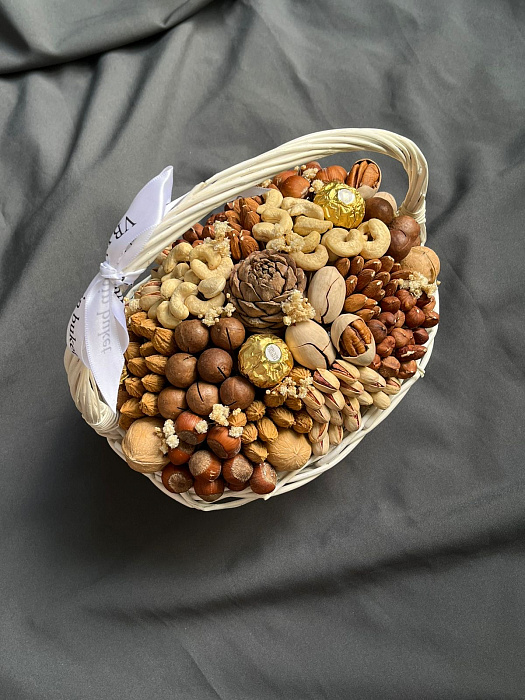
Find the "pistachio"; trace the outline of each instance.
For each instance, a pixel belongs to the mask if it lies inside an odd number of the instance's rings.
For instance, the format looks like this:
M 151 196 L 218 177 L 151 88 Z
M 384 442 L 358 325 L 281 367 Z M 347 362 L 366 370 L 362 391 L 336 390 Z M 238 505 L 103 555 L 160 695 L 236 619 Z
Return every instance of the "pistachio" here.
M 335 446 L 340 444 L 343 438 L 343 429 L 341 425 L 330 424 L 328 432 L 329 442 L 331 446 Z
M 343 417 L 341 411 L 340 411 L 329 409 L 330 411 L 330 425 L 342 426 L 343 422 Z
M 394 377 L 387 377 L 386 380 L 386 385 L 382 390 L 385 394 L 390 395 L 394 395 L 398 393 L 400 389 L 401 384 L 400 380 Z
M 312 444 L 312 454 L 315 456 L 322 456 L 327 454 L 330 448 L 330 443 L 328 434 L 320 441 Z
M 313 386 L 324 393 L 332 393 L 340 389 L 340 381 L 332 372 L 326 369 L 317 369 L 313 374 Z
M 329 409 L 334 410 L 341 410 L 345 404 L 345 399 L 343 393 L 340 391 L 333 392 L 335 393 L 325 395 L 325 404 Z
M 379 391 L 383 389 L 386 384 L 386 380 L 378 373 L 368 367 L 359 367 L 360 376 L 360 380 L 364 386 L 367 391 Z
M 329 427 L 329 423 L 320 423 L 314 421 L 313 426 L 309 432 L 308 438 L 311 443 L 315 443 L 323 440 L 328 433 Z
M 356 397 L 363 393 L 364 387 L 359 381 L 355 381 L 352 385 L 341 385 L 341 393 L 346 396 L 352 396 Z
M 324 405 L 316 409 L 309 407 L 306 409 L 308 413 L 315 421 L 325 423 L 329 423 L 330 419 L 330 410 Z
M 361 417 L 360 412 L 356 414 L 346 414 L 344 417 L 344 428 L 350 432 L 354 432 L 358 430 L 361 426 Z
M 389 407 L 391 402 L 390 397 L 386 393 L 382 391 L 378 391 L 372 395 L 373 405 L 379 409 L 384 410 Z
M 337 359 L 331 366 L 330 370 L 343 384 L 348 385 L 353 384 L 357 380 L 359 380 L 359 370 L 352 364 L 341 359 Z
M 317 389 L 313 386 L 309 385 L 306 389 L 306 393 L 302 400 L 306 407 L 316 409 L 322 407 L 325 403 L 325 396 Z
M 365 406 L 369 406 L 373 404 L 373 400 L 372 395 L 365 391 L 363 391 L 357 398 L 358 401 L 360 405 Z

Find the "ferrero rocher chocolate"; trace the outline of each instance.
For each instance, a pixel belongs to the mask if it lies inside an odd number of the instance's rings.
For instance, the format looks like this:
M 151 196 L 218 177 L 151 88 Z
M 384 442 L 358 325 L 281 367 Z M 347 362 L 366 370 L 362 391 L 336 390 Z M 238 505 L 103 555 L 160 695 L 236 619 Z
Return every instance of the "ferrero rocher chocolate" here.
M 239 370 L 245 376 L 256 386 L 262 388 L 269 388 L 276 385 L 289 374 L 293 366 L 293 357 L 286 343 L 280 338 L 272 334 L 257 334 L 249 337 L 240 348 L 238 358 Z
M 339 182 L 330 182 L 321 189 L 316 195 L 314 199 L 314 203 L 320 206 L 323 210 L 325 218 L 336 225 L 351 229 L 356 227 L 362 222 L 365 212 L 365 201 L 359 192 L 354 188 Z

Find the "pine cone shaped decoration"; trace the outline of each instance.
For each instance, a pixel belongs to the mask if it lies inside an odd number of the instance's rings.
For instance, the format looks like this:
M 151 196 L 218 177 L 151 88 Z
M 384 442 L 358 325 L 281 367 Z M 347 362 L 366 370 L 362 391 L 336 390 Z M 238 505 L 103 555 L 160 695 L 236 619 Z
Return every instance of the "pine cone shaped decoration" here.
M 274 330 L 284 327 L 281 305 L 295 289 L 304 292 L 306 285 L 306 277 L 303 270 L 297 266 L 294 260 L 288 255 L 284 253 L 272 253 L 265 250 L 252 253 L 233 268 L 229 283 L 230 301 L 235 305 L 240 319 L 246 327 L 256 330 Z

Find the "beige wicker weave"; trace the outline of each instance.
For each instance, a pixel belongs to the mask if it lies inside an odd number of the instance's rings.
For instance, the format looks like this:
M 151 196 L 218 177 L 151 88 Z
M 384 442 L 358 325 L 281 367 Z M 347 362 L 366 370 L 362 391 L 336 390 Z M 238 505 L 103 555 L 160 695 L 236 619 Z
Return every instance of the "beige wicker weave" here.
M 310 134 L 296 139 L 266 153 L 232 167 L 195 186 L 185 198 L 170 210 L 153 233 L 147 246 L 132 264 L 134 269 L 147 267 L 161 250 L 183 234 L 186 230 L 225 202 L 233 199 L 245 190 L 280 172 L 296 165 L 340 152 L 355 151 L 372 151 L 390 156 L 402 164 L 408 176 L 408 191 L 399 213 L 412 215 L 421 224 L 421 243 L 426 243 L 425 214 L 425 199 L 428 177 L 426 160 L 420 150 L 411 140 L 391 132 L 375 129 L 337 129 Z M 312 458 L 304 468 L 293 472 L 282 472 L 275 490 L 266 496 L 255 494 L 248 488 L 240 492 L 227 491 L 221 499 L 213 503 L 204 502 L 194 494 L 193 489 L 184 494 L 174 494 L 166 490 L 161 481 L 160 473 L 144 475 L 169 497 L 187 506 L 207 511 L 237 507 L 257 499 L 265 499 L 282 494 L 302 486 L 334 466 L 351 452 L 361 440 L 394 410 L 418 378 L 424 374 L 424 369 L 430 358 L 438 326 L 430 329 L 426 354 L 419 363 L 419 372 L 413 377 L 403 382 L 400 392 L 391 398 L 391 406 L 386 410 L 368 409 L 364 415 L 361 430 L 346 435 L 341 444 L 334 448 L 325 456 Z M 72 396 L 77 407 L 88 424 L 107 439 L 112 448 L 124 460 L 121 444 L 124 433 L 118 426 L 118 418 L 101 398 L 91 372 L 66 348 L 64 361 Z

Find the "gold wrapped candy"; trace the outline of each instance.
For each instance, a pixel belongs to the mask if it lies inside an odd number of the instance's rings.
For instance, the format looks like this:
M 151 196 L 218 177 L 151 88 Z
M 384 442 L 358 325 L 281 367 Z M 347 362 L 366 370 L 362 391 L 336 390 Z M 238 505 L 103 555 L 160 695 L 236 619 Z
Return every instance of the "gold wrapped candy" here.
M 240 348 L 238 356 L 239 370 L 245 376 L 256 386 L 262 388 L 269 388 L 275 386 L 289 374 L 293 366 L 293 357 L 286 343 L 280 338 L 272 334 L 257 334 L 249 337 Z
M 331 221 L 335 225 L 350 229 L 357 227 L 363 220 L 365 212 L 365 201 L 359 192 L 354 188 L 339 182 L 331 182 L 326 185 L 315 195 L 314 203 L 322 207 L 324 213 L 325 219 Z

